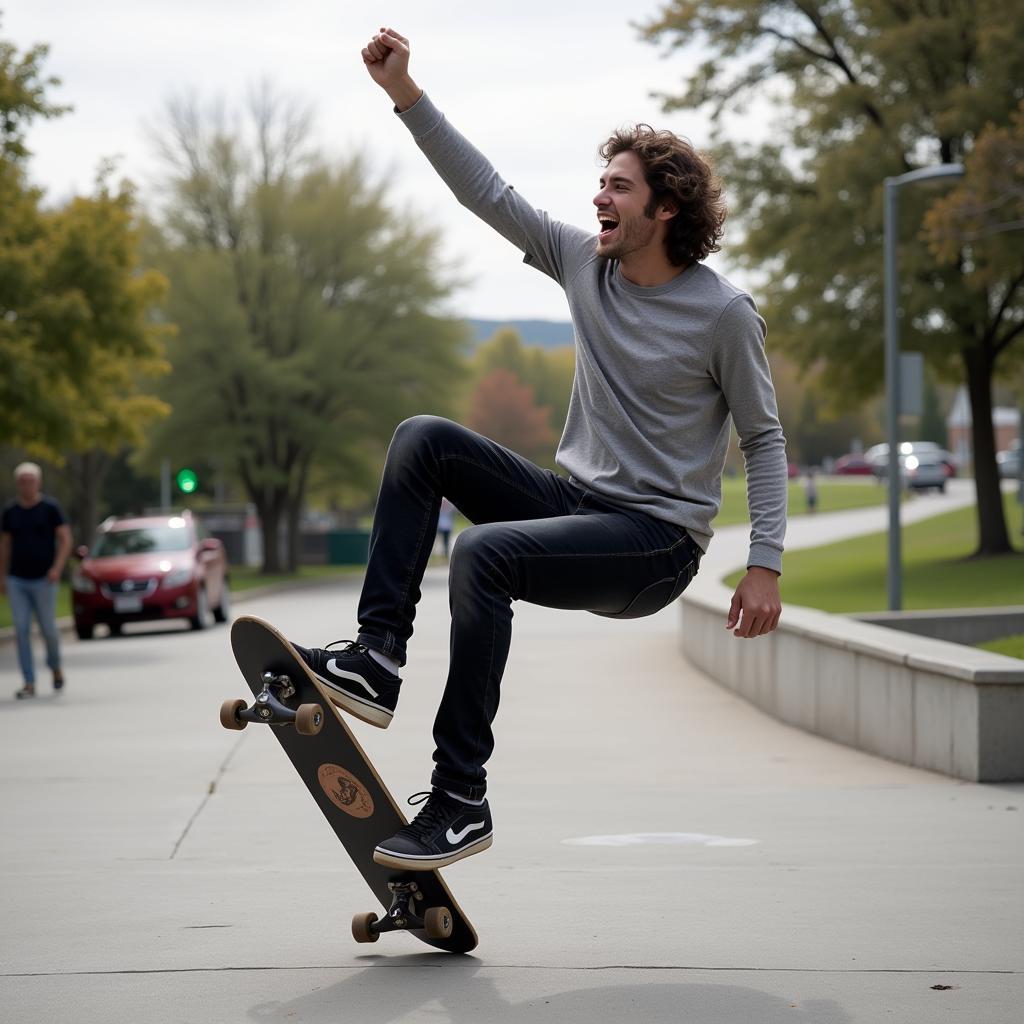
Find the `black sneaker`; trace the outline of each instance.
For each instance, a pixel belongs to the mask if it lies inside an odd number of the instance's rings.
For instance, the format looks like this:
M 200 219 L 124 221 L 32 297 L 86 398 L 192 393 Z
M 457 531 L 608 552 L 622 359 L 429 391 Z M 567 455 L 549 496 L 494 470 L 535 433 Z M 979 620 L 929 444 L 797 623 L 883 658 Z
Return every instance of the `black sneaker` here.
M 479 806 L 463 802 L 434 787 L 430 792 L 416 794 L 407 801 L 413 805 L 427 801 L 414 820 L 375 848 L 373 858 L 377 864 L 393 868 L 415 871 L 442 868 L 464 858 L 483 851 L 492 845 L 493 833 L 490 811 L 486 800 Z
M 65 681 L 62 670 L 58 669 L 53 672 L 53 687 L 54 691 L 60 691 L 63 689 Z
M 393 717 L 401 683 L 401 678 L 389 672 L 373 659 L 365 646 L 354 641 L 335 641 L 346 646 L 332 651 L 333 643 L 325 649 L 308 649 L 295 644 L 292 645 L 312 673 L 330 692 L 332 701 L 344 710 L 361 720 L 380 728 L 387 728 Z
M 34 685 L 30 684 L 26 684 L 22 688 L 15 692 L 15 697 L 18 699 L 26 699 L 35 697 L 36 693 Z

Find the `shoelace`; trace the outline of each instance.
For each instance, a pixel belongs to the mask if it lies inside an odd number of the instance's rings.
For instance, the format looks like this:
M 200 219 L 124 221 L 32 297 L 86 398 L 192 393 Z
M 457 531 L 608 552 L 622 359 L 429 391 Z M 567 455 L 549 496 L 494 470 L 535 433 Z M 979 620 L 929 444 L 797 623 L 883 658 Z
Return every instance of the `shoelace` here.
M 436 825 L 445 823 L 451 808 L 445 806 L 454 801 L 435 791 L 423 791 L 408 798 L 408 804 L 412 806 L 424 805 L 411 823 L 401 830 L 417 839 L 433 830 Z
M 344 651 L 348 652 L 354 648 L 357 653 L 364 653 L 367 649 L 364 645 L 352 640 L 337 640 L 328 644 L 323 650 L 329 650 L 338 644 L 343 644 L 347 645 Z

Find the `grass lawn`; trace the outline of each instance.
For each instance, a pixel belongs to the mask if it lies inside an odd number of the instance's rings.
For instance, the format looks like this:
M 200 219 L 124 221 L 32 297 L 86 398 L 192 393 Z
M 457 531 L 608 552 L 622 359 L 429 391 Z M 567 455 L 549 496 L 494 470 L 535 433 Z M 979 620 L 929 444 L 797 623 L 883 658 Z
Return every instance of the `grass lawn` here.
M 1024 634 L 1020 634 L 1001 638 L 978 645 L 980 648 L 1024 660 Z
M 969 557 L 977 542 L 975 509 L 971 507 L 940 515 L 903 528 L 903 588 L 905 610 L 940 608 L 985 607 L 1024 603 L 1024 552 L 997 558 L 974 559 Z M 781 587 L 783 601 L 840 613 L 884 610 L 887 605 L 886 583 L 887 533 L 881 532 L 812 549 L 786 552 Z M 1003 495 L 1011 541 L 1020 547 L 1021 511 L 1014 495 Z M 725 582 L 734 586 L 743 573 L 734 573 Z
M 230 569 L 231 589 L 234 593 L 284 582 L 302 582 L 338 576 L 360 576 L 365 572 L 365 566 L 353 565 L 310 565 L 300 567 L 297 573 L 263 574 L 256 568 L 237 566 Z
M 835 480 L 818 477 L 818 512 L 838 511 L 885 504 L 887 490 L 871 478 L 849 478 L 845 480 Z M 746 498 L 746 482 L 744 477 L 723 478 L 721 509 L 713 524 L 715 528 L 749 522 Z M 806 513 L 806 501 L 803 484 L 799 481 L 790 481 L 788 488 L 788 505 L 791 516 Z

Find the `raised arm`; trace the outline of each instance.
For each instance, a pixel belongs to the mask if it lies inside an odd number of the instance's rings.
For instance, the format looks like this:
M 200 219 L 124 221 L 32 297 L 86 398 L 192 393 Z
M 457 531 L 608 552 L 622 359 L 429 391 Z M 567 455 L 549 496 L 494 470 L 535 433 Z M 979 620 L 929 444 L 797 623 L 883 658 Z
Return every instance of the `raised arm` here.
M 460 203 L 524 253 L 526 261 L 564 286 L 585 262 L 594 257 L 595 241 L 592 233 L 566 225 L 533 206 L 500 176 L 484 155 L 453 127 L 412 79 L 408 71 L 410 49 L 408 41 L 393 30 L 385 28 L 372 38 L 362 52 L 363 61 L 372 78 L 391 98 L 400 117 L 429 161 Z

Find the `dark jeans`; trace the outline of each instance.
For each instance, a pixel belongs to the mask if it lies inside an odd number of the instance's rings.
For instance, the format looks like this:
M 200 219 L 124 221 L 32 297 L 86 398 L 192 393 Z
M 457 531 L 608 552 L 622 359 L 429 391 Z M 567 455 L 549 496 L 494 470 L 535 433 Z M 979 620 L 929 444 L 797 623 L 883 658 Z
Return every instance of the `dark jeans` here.
M 435 750 L 432 784 L 475 800 L 486 790 L 484 765 L 493 751 L 492 724 L 498 708 L 500 683 L 510 646 L 513 600 L 522 600 L 554 608 L 586 610 L 614 617 L 635 618 L 657 611 L 681 594 L 696 572 L 700 550 L 685 529 L 612 503 L 451 421 L 421 415 L 399 424 L 388 452 L 371 537 L 367 570 L 359 607 L 360 642 L 404 664 L 422 578 L 434 541 L 442 495 L 448 498 L 475 525 L 458 535 L 450 562 L 449 593 L 452 618 L 449 673 L 434 728 Z

